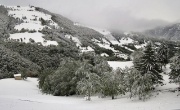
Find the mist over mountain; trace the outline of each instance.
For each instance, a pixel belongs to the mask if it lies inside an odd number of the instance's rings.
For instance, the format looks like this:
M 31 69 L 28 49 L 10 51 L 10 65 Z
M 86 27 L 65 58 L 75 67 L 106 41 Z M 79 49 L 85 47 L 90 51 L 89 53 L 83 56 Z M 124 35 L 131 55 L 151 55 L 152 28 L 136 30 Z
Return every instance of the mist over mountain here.
M 161 27 L 161 26 L 158 27 L 153 29 L 147 30 L 143 33 L 147 34 L 145 35 L 156 38 L 161 38 L 169 40 L 174 40 L 175 41 L 180 40 L 180 23 L 176 23 L 176 24 L 169 25 Z
M 77 1 L 71 0 L 52 0 L 50 6 L 48 0 L 28 0 L 24 1 L 20 0 L 1 0 L 1 3 L 7 5 L 18 5 L 25 6 L 32 5 L 37 7 L 41 7 L 50 11 L 56 13 L 60 14 L 70 19 L 75 22 L 78 22 L 85 25 L 90 26 L 108 29 L 110 30 L 127 31 L 141 31 L 159 26 L 163 26 L 168 24 L 175 23 L 180 19 L 180 16 L 178 10 L 180 10 L 179 5 L 178 5 L 180 1 L 176 0 L 158 0 L 160 1 L 154 0 L 149 1 L 139 0 L 125 0 L 127 1 L 121 0 L 75 0 Z

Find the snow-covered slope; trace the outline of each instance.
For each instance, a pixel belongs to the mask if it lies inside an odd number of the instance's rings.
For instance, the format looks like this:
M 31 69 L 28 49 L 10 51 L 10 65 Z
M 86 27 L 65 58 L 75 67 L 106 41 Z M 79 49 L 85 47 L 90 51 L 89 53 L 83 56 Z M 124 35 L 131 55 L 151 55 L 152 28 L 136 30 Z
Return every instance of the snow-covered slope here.
M 56 23 L 50 18 L 53 16 L 40 12 L 35 10 L 35 7 L 31 6 L 27 7 L 15 6 L 8 6 L 9 10 L 9 16 L 11 16 L 15 18 L 23 21 L 24 22 L 20 24 L 15 26 L 15 30 L 16 29 L 20 30 L 24 28 L 25 29 L 34 30 L 39 31 L 37 30 L 41 30 L 46 27 L 48 26 L 44 26 L 41 24 L 41 20 L 39 19 L 44 19 L 44 20 L 49 22 L 50 25 L 56 27 L 54 28 L 58 28 L 59 27 L 57 23 Z
M 8 12 L 9 16 L 13 17 L 18 20 L 19 24 L 17 24 L 14 28 L 19 31 L 24 30 L 34 31 L 34 33 L 29 33 L 27 32 L 10 34 L 10 39 L 14 39 L 18 40 L 22 42 L 29 43 L 31 38 L 32 39 L 37 43 L 39 42 L 44 46 L 53 45 L 57 45 L 59 44 L 55 41 L 46 40 L 42 37 L 45 36 L 38 31 L 40 31 L 44 28 L 50 28 L 48 29 L 55 28 L 59 28 L 58 24 L 54 22 L 51 18 L 51 15 L 46 14 L 42 12 L 37 11 L 36 12 L 35 7 L 31 6 L 24 7 L 18 6 L 7 6 L 8 10 Z M 42 23 L 43 21 L 48 22 L 46 25 L 43 25 Z
M 27 43 L 32 42 L 31 39 L 35 41 L 33 42 L 40 43 L 44 46 L 53 45 L 57 45 L 59 44 L 55 41 L 45 40 L 42 36 L 44 35 L 41 33 L 36 32 L 38 33 L 30 33 L 24 32 L 26 33 L 20 33 L 10 34 L 10 38 L 8 39 L 13 40 L 11 39 L 15 40 L 19 40 L 18 41 Z
M 115 56 L 115 57 L 122 58 L 126 60 L 129 58 L 130 53 L 134 52 L 137 49 L 143 48 L 145 47 L 147 43 L 146 42 L 142 43 L 142 42 L 140 43 L 137 39 L 133 39 L 134 35 L 136 38 L 140 36 L 139 34 L 135 33 L 128 32 L 120 33 L 121 34 L 117 33 L 116 32 L 117 36 L 114 36 L 114 31 L 113 33 L 107 30 L 108 29 L 103 29 L 95 27 L 82 25 L 82 24 L 75 22 L 74 25 L 78 27 L 87 27 L 94 30 L 98 32 L 104 36 L 104 38 L 98 39 L 91 39 L 91 41 L 92 41 L 100 47 L 108 50 L 111 50 Z M 104 53 L 101 55 L 104 56 Z M 106 54 L 105 56 L 107 56 Z
M 122 68 L 120 69 L 125 69 L 127 66 L 129 68 L 133 66 L 133 65 L 132 61 L 121 62 L 117 61 L 108 61 L 108 64 L 112 67 L 114 68 L 112 69 Z
M 76 43 L 76 46 L 81 46 L 81 43 L 79 39 L 78 38 L 71 35 L 67 35 L 69 34 L 65 35 L 65 39 L 66 38 L 70 39 Z
M 175 89 L 178 85 L 172 83 L 172 84 L 169 83 L 168 76 L 164 74 L 164 83 L 166 83 L 166 85 L 159 87 L 157 87 L 157 92 L 155 92 L 153 97 L 144 102 L 136 99 L 135 98 L 129 99 L 127 95 L 123 96 L 118 96 L 116 100 L 111 100 L 111 98 L 110 97 L 104 98 L 98 98 L 98 96 L 94 96 L 92 97 L 92 101 L 85 101 L 85 99 L 81 96 L 74 96 L 66 97 L 58 96 L 60 97 L 43 94 L 41 92 L 38 88 L 38 82 L 36 78 L 28 78 L 28 79 L 24 81 L 25 80 L 4 79 L 0 80 L 0 110 L 121 110 L 172 110 L 176 110 L 180 109 L 180 96 L 177 96 L 177 92 L 171 92 L 167 90 L 171 89 Z M 129 66 L 130 62 L 125 63 L 125 62 L 119 67 Z M 121 62 L 118 63 L 121 64 Z M 169 71 L 169 69 L 166 70 Z
M 180 23 L 175 23 L 177 24 L 167 25 L 169 26 L 158 27 L 153 29 L 147 30 L 144 32 L 144 34 L 150 37 L 157 38 L 162 38 L 168 40 L 179 41 L 180 39 Z

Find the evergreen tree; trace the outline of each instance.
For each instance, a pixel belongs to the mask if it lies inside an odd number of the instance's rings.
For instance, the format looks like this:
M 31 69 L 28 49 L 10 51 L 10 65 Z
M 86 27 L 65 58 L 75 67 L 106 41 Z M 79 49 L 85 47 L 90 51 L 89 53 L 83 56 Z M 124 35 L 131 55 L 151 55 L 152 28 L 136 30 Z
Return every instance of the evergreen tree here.
M 161 70 L 159 66 L 155 56 L 155 52 L 154 51 L 151 43 L 149 43 L 145 48 L 145 49 L 142 56 L 133 60 L 134 66 L 134 68 L 131 68 L 128 72 L 127 76 L 126 77 L 126 83 L 128 87 L 128 91 L 131 93 L 130 96 L 131 97 L 133 97 L 138 96 L 140 100 L 144 100 L 151 96 L 151 93 L 154 88 L 154 85 L 157 84 L 162 83 L 162 76 L 160 74 Z
M 163 42 L 157 50 L 157 53 L 156 54 L 157 60 L 160 65 L 160 66 L 162 70 L 162 66 L 166 67 L 164 66 L 168 63 L 169 55 L 169 50 L 168 46 L 164 43 Z
M 152 76 L 152 79 L 155 85 L 156 84 L 161 83 L 162 77 L 160 74 L 161 70 L 160 67 L 157 62 L 156 59 L 154 51 L 152 47 L 152 45 L 150 42 L 145 48 L 144 53 L 140 58 L 136 59 L 133 61 L 134 65 L 135 68 L 140 72 L 142 76 L 145 74 L 152 74 L 153 78 Z
M 173 58 L 172 57 L 170 61 L 171 61 L 170 67 L 171 71 L 169 74 L 171 82 L 173 82 L 179 84 L 179 90 L 180 88 L 180 52 L 176 54 L 175 55 Z

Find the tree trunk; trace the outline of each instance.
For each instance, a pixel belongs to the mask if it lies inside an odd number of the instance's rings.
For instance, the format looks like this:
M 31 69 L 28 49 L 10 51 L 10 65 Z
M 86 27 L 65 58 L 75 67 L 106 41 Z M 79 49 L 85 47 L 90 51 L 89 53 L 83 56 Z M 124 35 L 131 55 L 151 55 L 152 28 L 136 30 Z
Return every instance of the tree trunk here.
M 112 96 L 112 100 L 115 99 L 113 94 Z
M 130 100 L 132 97 L 132 90 L 130 86 Z
M 88 94 L 87 99 L 89 102 L 91 99 L 91 94 L 89 89 L 88 91 L 88 92 L 87 96 Z

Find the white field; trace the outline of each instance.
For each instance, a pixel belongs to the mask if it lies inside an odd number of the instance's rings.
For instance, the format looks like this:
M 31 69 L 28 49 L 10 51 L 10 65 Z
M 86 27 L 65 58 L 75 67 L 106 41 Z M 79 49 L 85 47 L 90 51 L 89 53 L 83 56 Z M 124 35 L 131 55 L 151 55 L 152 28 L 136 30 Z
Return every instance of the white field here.
M 91 52 L 95 50 L 91 47 L 89 46 L 87 47 L 80 47 L 80 49 L 82 53 L 85 52 Z
M 8 16 L 11 16 L 15 18 L 17 18 L 21 20 L 23 20 L 24 23 L 19 24 L 21 25 L 17 25 L 16 24 L 15 29 L 21 30 L 22 28 L 26 29 L 33 30 L 33 29 L 39 31 L 37 30 L 41 30 L 46 26 L 42 26 L 41 24 L 41 21 L 38 19 L 43 18 L 45 20 L 49 21 L 50 23 L 50 25 L 55 26 L 57 28 L 58 28 L 58 24 L 53 21 L 52 22 L 51 15 L 46 14 L 38 11 L 36 11 L 34 7 L 30 7 L 28 6 L 24 7 L 20 6 L 22 7 L 12 6 L 8 6 L 9 10 L 8 14 L 10 15 Z
M 47 28 L 52 29 L 48 26 L 44 26 L 42 25 L 40 20 L 38 19 L 43 18 L 45 20 L 49 21 L 49 23 L 50 25 L 56 27 L 54 28 L 59 28 L 58 24 L 54 22 L 51 18 L 53 16 L 37 11 L 36 11 L 34 7 L 26 6 L 28 7 L 7 6 L 7 8 L 9 8 L 8 12 L 9 16 L 11 16 L 15 18 L 23 21 L 23 23 L 19 24 L 17 24 L 14 28 L 20 31 L 22 29 L 34 30 L 38 31 L 35 33 L 20 33 L 10 34 L 10 39 L 13 39 L 21 41 L 22 39 L 22 42 L 28 43 L 30 42 L 29 40 L 30 38 L 34 40 L 36 43 L 40 42 L 43 46 L 54 45 L 58 46 L 57 45 L 59 44 L 55 41 L 46 40 L 42 37 L 43 35 L 43 34 L 38 32 L 40 30 L 41 30 L 46 27 L 49 27 Z
M 148 44 L 146 43 L 140 45 L 136 45 L 134 46 L 138 49 L 143 48 Z
M 65 38 L 71 39 L 75 42 L 77 47 L 82 45 L 81 44 L 81 43 L 79 39 L 78 38 L 71 35 L 67 35 L 69 34 L 65 35 Z
M 119 40 L 120 44 L 120 45 L 132 43 L 134 42 L 134 40 L 130 38 L 121 38 L 121 40 Z
M 42 37 L 43 35 L 43 34 L 38 32 L 34 33 L 29 33 L 25 32 L 27 33 L 20 33 L 10 34 L 10 39 L 9 37 L 10 41 L 12 39 L 17 40 L 21 40 L 22 38 L 22 42 L 29 43 L 30 41 L 30 39 L 33 39 L 37 44 L 39 42 L 40 43 L 44 46 L 52 45 L 56 45 L 57 47 L 58 43 L 55 41 L 46 40 Z
M 128 68 L 133 66 L 133 65 L 132 61 L 126 61 L 122 62 L 116 61 L 108 61 L 108 64 L 114 69 L 120 68 L 125 69 L 127 66 Z
M 98 96 L 94 96 L 92 97 L 92 101 L 85 101 L 85 99 L 81 96 L 72 96 L 68 97 L 58 96 L 54 96 L 43 94 L 40 91 L 37 86 L 38 82 L 36 78 L 28 78 L 25 82 L 24 80 L 4 79 L 0 80 L 0 110 L 176 110 L 180 109 L 180 96 L 177 96 L 178 92 L 168 92 L 167 89 L 174 89 L 178 86 L 175 84 L 169 84 L 168 81 L 168 76 L 164 74 L 164 82 L 166 85 L 159 87 L 157 87 L 157 90 L 161 90 L 163 92 L 155 92 L 153 96 L 149 99 L 144 102 L 140 101 L 135 98 L 130 99 L 129 100 L 128 95 L 122 96 L 118 96 L 117 99 L 113 100 L 112 101 L 110 97 L 104 98 L 98 98 Z M 115 65 L 120 64 L 119 67 L 123 67 L 128 66 L 132 62 L 125 62 L 121 64 L 120 62 L 115 62 L 115 64 L 112 63 L 114 62 L 110 62 L 110 65 Z M 169 68 L 164 71 L 169 72 Z

